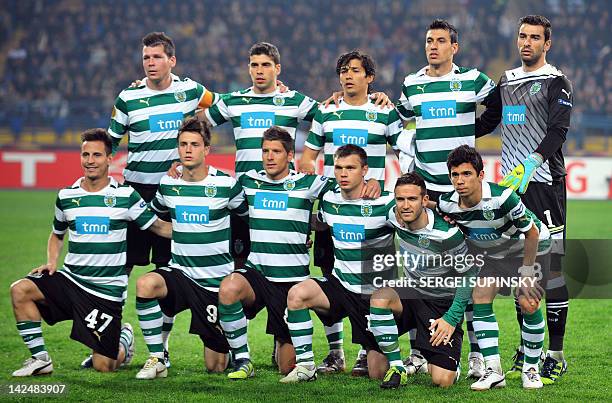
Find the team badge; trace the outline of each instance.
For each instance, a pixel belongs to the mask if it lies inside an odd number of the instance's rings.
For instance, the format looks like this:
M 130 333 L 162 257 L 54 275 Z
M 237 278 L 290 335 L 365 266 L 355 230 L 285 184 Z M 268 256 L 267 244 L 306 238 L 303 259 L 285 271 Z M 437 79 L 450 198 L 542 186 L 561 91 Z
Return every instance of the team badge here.
M 284 181 L 283 186 L 283 187 L 286 191 L 290 191 L 294 189 L 295 187 L 295 181 L 292 179 L 288 179 Z
M 540 82 L 537 82 L 533 83 L 529 91 L 530 95 L 534 95 L 538 93 L 540 91 L 541 87 L 541 83 Z
M 495 216 L 494 212 L 490 206 L 485 205 L 483 208 L 483 215 L 486 220 L 491 221 L 495 218 Z
M 217 187 L 214 185 L 206 185 L 205 188 L 204 192 L 207 197 L 215 197 L 217 193 Z
M 364 203 L 366 204 L 361 205 L 361 213 L 363 217 L 369 217 L 372 215 L 373 209 L 372 205 L 368 203 Z
M 371 122 L 376 121 L 377 119 L 377 112 L 374 110 L 368 110 L 366 113 L 366 119 Z
M 185 102 L 186 100 L 186 95 L 185 91 L 184 91 L 180 90 L 182 91 L 177 91 L 174 93 L 174 97 L 177 102 Z
M 419 246 L 423 248 L 428 248 L 430 244 L 430 240 L 425 235 L 421 234 L 420 236 L 419 234 L 418 242 Z
M 456 92 L 461 90 L 462 88 L 462 83 L 459 79 L 455 78 L 452 78 L 449 85 L 451 91 Z
M 109 194 L 105 195 L 103 200 L 105 205 L 108 207 L 112 208 L 113 207 L 116 205 L 116 196 L 113 194 Z
M 275 95 L 273 98 L 273 103 L 275 106 L 279 106 L 279 107 L 284 105 L 285 103 L 285 98 L 279 95 Z

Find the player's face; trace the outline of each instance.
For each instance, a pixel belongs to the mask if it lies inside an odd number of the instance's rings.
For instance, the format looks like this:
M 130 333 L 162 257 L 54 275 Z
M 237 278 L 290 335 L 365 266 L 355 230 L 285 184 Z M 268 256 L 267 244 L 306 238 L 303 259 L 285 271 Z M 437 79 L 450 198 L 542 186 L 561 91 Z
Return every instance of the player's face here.
M 261 54 L 263 55 L 256 55 L 250 56 L 249 67 L 249 73 L 256 93 L 268 93 L 273 91 L 276 87 L 277 76 L 281 73 L 281 64 L 275 64 L 274 60 L 269 56 Z
M 171 70 L 176 64 L 176 56 L 169 57 L 164 51 L 163 45 L 151 46 L 153 47 L 143 46 L 143 68 L 148 79 L 156 82 L 160 82 L 169 77 Z
M 433 29 L 426 32 L 426 44 L 425 48 L 426 52 L 426 56 L 429 64 L 433 66 L 438 66 L 447 63 L 452 63 L 453 57 L 458 50 L 458 43 L 451 43 L 450 32 L 443 29 Z
M 544 33 L 545 29 L 543 26 L 537 25 L 522 24 L 519 29 L 517 40 L 517 45 L 522 62 L 526 65 L 530 66 L 538 63 L 545 54 L 550 48 L 551 44 L 551 40 L 545 41 L 545 37 Z
M 395 198 L 397 209 L 402 219 L 406 223 L 411 223 L 418 219 L 422 213 L 423 213 L 429 199 L 427 195 L 421 195 L 422 190 L 419 186 L 411 184 L 402 185 L 395 188 Z
M 272 179 L 280 179 L 288 174 L 289 164 L 293 158 L 293 151 L 287 152 L 280 141 L 276 140 L 267 140 L 262 142 L 262 156 L 264 168 L 268 176 Z
M 341 67 L 339 77 L 342 88 L 345 95 L 350 97 L 362 95 L 366 95 L 368 90 L 368 85 L 374 80 L 374 76 L 366 76 L 366 72 L 360 60 L 356 59 L 353 59 L 349 61 L 348 65 Z
M 186 169 L 194 169 L 200 167 L 205 163 L 205 159 L 210 150 L 210 146 L 205 146 L 203 138 L 199 133 L 193 132 L 182 132 L 178 140 L 178 150 L 181 163 Z
M 96 180 L 108 177 L 108 171 L 112 158 L 112 154 L 107 154 L 105 148 L 103 141 L 86 141 L 82 143 L 81 150 L 81 164 L 84 170 L 84 176 L 91 180 Z
M 484 171 L 477 173 L 475 168 L 469 163 L 463 163 L 458 166 L 451 168 L 450 175 L 451 182 L 454 188 L 461 197 L 469 197 L 475 193 L 481 186 L 484 175 Z
M 368 170 L 368 166 L 362 166 L 361 161 L 358 155 L 353 154 L 348 156 L 335 159 L 334 166 L 334 172 L 336 180 L 342 190 L 346 192 L 350 192 L 360 186 L 364 182 L 364 178 Z

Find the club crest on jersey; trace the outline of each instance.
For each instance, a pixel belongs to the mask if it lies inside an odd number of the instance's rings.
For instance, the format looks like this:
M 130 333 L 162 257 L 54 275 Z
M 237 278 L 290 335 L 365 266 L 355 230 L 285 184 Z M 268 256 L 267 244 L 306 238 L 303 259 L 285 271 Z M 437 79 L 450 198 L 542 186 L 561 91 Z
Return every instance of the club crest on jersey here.
M 493 210 L 491 206 L 485 205 L 483 208 L 483 215 L 486 220 L 491 221 L 495 218 L 495 215 Z
M 103 201 L 106 206 L 111 208 L 115 206 L 117 201 L 116 196 L 113 194 L 106 194 L 104 197 Z
M 275 95 L 273 98 L 273 103 L 275 106 L 279 106 L 279 107 L 284 105 L 285 103 L 285 98 L 279 95 Z
M 451 91 L 456 92 L 461 90 L 462 88 L 462 83 L 459 79 L 455 78 L 452 78 L 449 84 L 449 87 Z
M 294 189 L 296 185 L 294 180 L 292 179 L 288 179 L 284 181 L 283 186 L 283 187 L 286 191 L 290 191 Z
M 540 82 L 536 82 L 532 84 L 529 91 L 530 95 L 534 95 L 538 93 L 540 91 L 541 87 L 541 83 Z
M 363 217 L 369 217 L 372 215 L 373 209 L 372 205 L 368 203 L 365 203 L 361 205 L 361 213 Z
M 214 185 L 206 185 L 205 188 L 204 192 L 207 197 L 215 197 L 217 193 L 217 187 Z
M 421 234 L 420 236 L 419 234 L 418 242 L 419 246 L 423 248 L 428 248 L 430 244 L 430 241 L 428 237 L 423 234 Z
M 186 100 L 186 92 L 181 90 L 179 91 L 174 92 L 174 97 L 177 102 L 185 102 Z
M 374 110 L 368 110 L 366 113 L 366 119 L 371 122 L 376 121 L 377 119 L 377 112 Z

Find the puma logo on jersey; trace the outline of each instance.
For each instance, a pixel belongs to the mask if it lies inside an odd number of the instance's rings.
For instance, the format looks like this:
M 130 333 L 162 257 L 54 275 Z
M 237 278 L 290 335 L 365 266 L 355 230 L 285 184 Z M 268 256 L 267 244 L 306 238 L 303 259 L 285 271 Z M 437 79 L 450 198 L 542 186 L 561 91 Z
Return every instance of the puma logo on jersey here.
M 342 119 L 342 116 L 343 112 L 341 112 L 335 111 L 331 114 L 337 117 L 338 119 Z
M 256 184 L 258 189 L 261 187 L 262 184 L 263 183 L 257 180 L 255 180 L 254 183 Z
M 180 187 L 176 187 L 174 186 L 170 189 L 175 192 L 176 192 L 177 195 L 180 195 L 180 192 L 181 188 Z
M 421 85 L 423 86 L 416 86 L 417 91 L 418 90 L 419 90 L 423 91 L 421 92 L 424 93 L 425 87 L 425 85 Z
M 340 206 L 335 204 L 332 204 L 332 208 L 334 208 L 336 212 L 336 214 L 339 214 L 339 210 Z
M 101 336 L 98 332 L 97 330 L 92 332 L 94 333 L 93 334 L 97 337 L 99 342 L 101 341 Z
M 251 99 L 251 98 L 244 97 L 242 98 L 243 102 L 244 102 L 248 104 L 250 103 Z
M 566 89 L 561 89 L 561 90 L 568 98 L 569 99 L 571 94 L 572 93 L 565 90 Z
M 139 99 L 139 102 L 142 103 L 146 104 L 148 108 L 150 105 L 149 106 L 150 98 L 145 98 L 147 99 Z
M 81 199 L 82 198 L 74 199 L 75 198 L 71 199 L 71 202 L 75 203 L 78 207 L 80 207 L 80 203 Z

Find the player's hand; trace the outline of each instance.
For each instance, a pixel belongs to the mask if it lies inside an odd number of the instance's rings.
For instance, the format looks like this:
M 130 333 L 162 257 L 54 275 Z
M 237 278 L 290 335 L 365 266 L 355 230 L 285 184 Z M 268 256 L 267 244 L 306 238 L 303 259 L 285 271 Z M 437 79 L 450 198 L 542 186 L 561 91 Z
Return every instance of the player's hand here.
M 370 199 L 375 199 L 381 196 L 381 188 L 379 181 L 374 179 L 369 179 L 366 184 L 362 189 L 361 198 Z
M 29 275 L 36 274 L 40 274 L 42 275 L 45 271 L 49 273 L 49 275 L 53 275 L 57 270 L 56 264 L 46 263 L 30 271 Z
M 536 171 L 543 163 L 543 157 L 538 153 L 531 153 L 523 162 L 516 167 L 507 175 L 503 179 L 499 184 L 499 185 L 511 188 L 521 194 L 525 193 L 530 182 Z
M 167 175 L 175 179 L 181 178 L 182 174 L 182 166 L 179 161 L 174 161 L 168 171 L 167 170 Z
M 343 91 L 337 91 L 332 94 L 332 96 L 323 101 L 323 105 L 326 109 L 327 108 L 333 100 L 337 109 L 339 106 L 339 101 L 343 94 Z
M 285 93 L 289 91 L 289 87 L 284 84 L 281 80 L 277 79 L 276 83 L 280 93 Z
M 303 173 L 308 175 L 312 175 L 316 174 L 315 169 L 314 163 L 309 163 L 300 161 L 298 165 L 298 172 Z
M 383 92 L 376 92 L 369 95 L 370 99 L 374 101 L 375 106 L 383 106 L 387 108 L 394 108 L 394 104 L 393 103 L 387 95 Z
M 445 221 L 450 224 L 454 225 L 456 223 L 454 219 L 453 219 L 449 216 L 448 215 L 444 215 L 443 217 L 444 221 Z
M 306 242 L 306 246 L 309 250 L 312 247 L 313 243 L 312 239 L 309 238 L 311 237 L 309 237 Z
M 440 345 L 442 343 L 446 345 L 450 340 L 455 330 L 455 327 L 451 325 L 442 318 L 438 318 L 432 322 L 429 328 L 431 336 L 429 342 L 430 340 L 431 345 L 435 347 Z
M 133 81 L 130 85 L 129 88 L 135 88 L 140 86 L 142 82 L 141 80 L 137 80 Z

